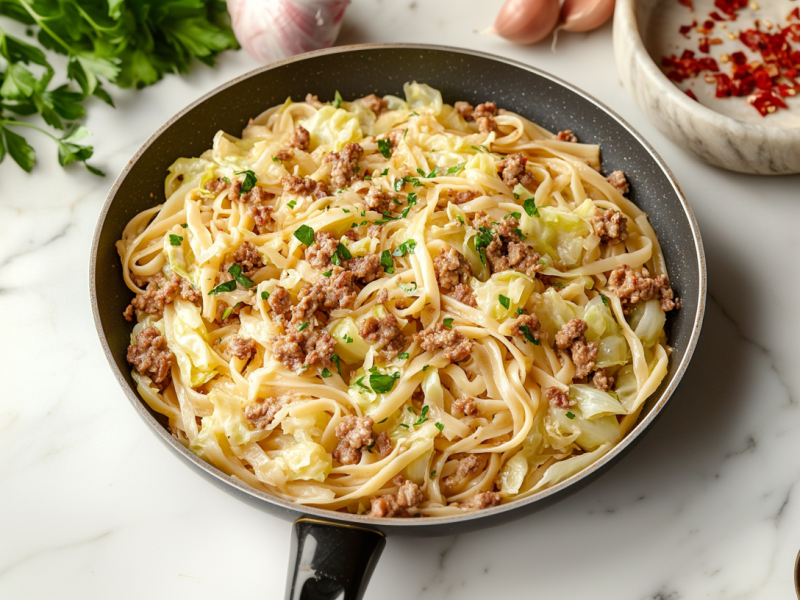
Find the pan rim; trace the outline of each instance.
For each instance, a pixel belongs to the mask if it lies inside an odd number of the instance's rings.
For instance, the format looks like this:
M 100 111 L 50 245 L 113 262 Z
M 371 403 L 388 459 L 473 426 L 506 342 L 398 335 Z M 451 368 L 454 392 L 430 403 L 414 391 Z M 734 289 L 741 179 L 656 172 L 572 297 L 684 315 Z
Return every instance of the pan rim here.
M 373 525 L 388 529 L 447 525 L 496 516 L 542 501 L 592 476 L 625 452 L 657 418 L 677 388 L 687 369 L 697 346 L 705 313 L 707 289 L 707 275 L 704 248 L 695 216 L 672 172 L 652 146 L 616 112 L 581 89 L 545 71 L 518 61 L 479 51 L 442 45 L 395 43 L 372 43 L 341 46 L 302 54 L 256 68 L 230 80 L 200 97 L 170 118 L 147 139 L 128 162 L 113 184 L 99 213 L 93 236 L 90 257 L 89 290 L 94 324 L 105 356 L 118 383 L 138 413 L 172 449 L 195 466 L 222 483 L 231 486 L 243 494 L 293 512 L 330 521 L 336 521 L 357 525 Z M 609 452 L 587 468 L 557 484 L 530 496 L 491 508 L 443 517 L 426 517 L 422 519 L 394 519 L 344 513 L 312 507 L 288 501 L 251 487 L 239 479 L 230 476 L 196 456 L 176 440 L 145 408 L 142 400 L 131 389 L 117 365 L 104 332 L 97 301 L 96 268 L 100 239 L 107 215 L 119 189 L 133 167 L 154 142 L 176 121 L 220 92 L 252 77 L 280 67 L 320 56 L 368 50 L 384 50 L 389 49 L 414 49 L 480 57 L 513 66 L 535 74 L 569 90 L 602 110 L 623 127 L 650 156 L 667 178 L 679 200 L 692 233 L 693 251 L 698 270 L 697 309 L 684 355 L 676 368 L 675 374 L 647 415 Z

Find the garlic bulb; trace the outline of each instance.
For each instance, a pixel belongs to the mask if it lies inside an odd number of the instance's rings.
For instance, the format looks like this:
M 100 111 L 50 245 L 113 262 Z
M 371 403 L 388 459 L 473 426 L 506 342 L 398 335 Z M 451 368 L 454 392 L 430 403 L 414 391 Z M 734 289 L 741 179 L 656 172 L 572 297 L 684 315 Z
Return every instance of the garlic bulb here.
M 345 10 L 351 0 L 226 0 L 233 30 L 238 40 L 251 56 L 260 62 L 267 63 L 312 50 L 329 47 L 333 44 L 340 30 Z

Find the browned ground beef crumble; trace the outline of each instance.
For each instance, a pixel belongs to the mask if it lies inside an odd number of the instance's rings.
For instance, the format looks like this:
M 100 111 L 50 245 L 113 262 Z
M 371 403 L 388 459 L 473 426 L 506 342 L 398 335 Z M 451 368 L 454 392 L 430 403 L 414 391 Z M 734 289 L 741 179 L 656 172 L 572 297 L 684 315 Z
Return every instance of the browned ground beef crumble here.
M 457 250 L 450 245 L 446 249 L 442 249 L 440 253 L 433 260 L 436 277 L 439 285 L 443 290 L 448 291 L 452 290 L 459 284 L 465 284 L 469 283 L 472 273 L 469 264 Z
M 602 391 L 608 391 L 613 388 L 614 382 L 614 377 L 608 375 L 605 368 L 600 368 L 594 374 L 592 380 L 594 387 Z
M 417 484 L 411 481 L 404 481 L 402 476 L 397 476 L 394 481 L 400 486 L 396 495 L 383 495 L 375 497 L 371 499 L 371 508 L 369 516 L 376 517 L 385 517 L 408 518 L 409 514 L 407 509 L 417 507 L 423 500 L 423 496 Z
M 474 190 L 462 190 L 458 191 L 450 188 L 447 193 L 453 204 L 460 205 L 469 202 L 482 195 L 482 193 Z
M 556 407 L 565 409 L 575 405 L 576 401 L 571 401 L 567 393 L 555 387 L 550 387 L 545 389 L 544 395 L 549 402 Z
M 577 137 L 573 134 L 572 130 L 568 129 L 569 130 L 559 131 L 556 137 L 557 141 L 562 141 L 574 143 L 577 143 L 578 141 Z
M 299 149 L 305 151 L 309 151 L 310 141 L 310 134 L 303 126 L 298 125 L 293 132 L 289 142 L 289 145 L 293 148 Z
M 374 94 L 369 95 L 364 97 L 361 101 L 364 106 L 369 109 L 378 117 L 387 107 L 386 101 L 379 97 Z
M 526 172 L 527 157 L 522 154 L 511 154 L 497 163 L 498 174 L 502 179 L 512 190 L 518 183 L 529 189 L 536 184 L 535 177 L 531 174 Z
M 257 351 L 257 346 L 255 340 L 248 338 L 243 338 L 237 335 L 234 335 L 228 338 L 227 347 L 230 354 L 242 360 L 249 361 Z
M 129 346 L 127 353 L 127 360 L 141 375 L 149 377 L 157 386 L 162 387 L 170 380 L 170 370 L 174 360 L 174 355 L 168 348 L 166 339 L 156 327 L 150 326 L 145 328 L 137 335 L 133 344 Z
M 574 318 L 567 322 L 556 335 L 555 341 L 558 348 L 566 350 L 568 349 L 575 367 L 574 379 L 583 379 L 594 369 L 595 361 L 598 351 L 598 346 L 596 342 L 587 342 L 584 334 L 588 328 L 586 322 L 581 319 Z
M 453 411 L 462 413 L 469 417 L 478 414 L 477 404 L 474 398 L 465 395 L 454 401 L 452 405 L 452 409 Z
M 660 300 L 661 307 L 665 312 L 680 308 L 680 299 L 675 297 L 667 276 L 661 275 L 651 278 L 647 268 L 643 266 L 641 271 L 633 269 L 626 265 L 622 265 L 611 272 L 608 281 L 609 288 L 620 300 L 624 313 L 629 314 L 630 310 L 634 304 L 656 298 Z
M 244 410 L 245 416 L 248 420 L 252 422 L 255 427 L 261 430 L 265 429 L 272 421 L 283 405 L 274 397 L 269 397 L 265 399 L 258 399 L 254 402 L 247 405 Z
M 466 358 L 470 353 L 472 349 L 472 342 L 466 338 L 457 329 L 448 329 L 442 323 L 437 323 L 431 327 L 419 332 L 414 336 L 424 351 L 433 351 L 442 348 L 444 348 L 443 357 L 452 362 L 457 362 Z
M 378 355 L 382 361 L 388 362 L 394 359 L 402 350 L 405 344 L 405 340 L 400 331 L 396 317 L 392 314 L 389 314 L 379 319 L 373 316 L 368 316 L 359 323 L 359 335 L 368 342 L 379 346 Z
M 612 245 L 617 244 L 627 239 L 627 219 L 621 212 L 610 209 L 604 211 L 597 209 L 595 214 L 592 218 L 592 225 L 595 233 L 602 241 Z
M 165 305 L 172 302 L 177 294 L 183 299 L 192 302 L 197 302 L 201 299 L 201 295 L 188 281 L 173 273 L 168 281 L 160 272 L 146 279 L 134 278 L 134 283 L 141 287 L 146 284 L 145 291 L 133 298 L 130 305 L 124 314 L 126 320 L 133 321 L 134 309 L 153 315 L 160 315 L 163 311 Z
M 520 233 L 518 220 L 513 215 L 496 222 L 488 215 L 480 211 L 473 219 L 473 226 L 477 228 L 482 227 L 493 232 L 492 242 L 485 249 L 486 260 L 492 273 L 498 273 L 513 269 L 533 277 L 544 267 L 540 262 L 540 255 L 530 246 L 523 242 Z
M 332 164 L 330 180 L 335 189 L 343 189 L 349 186 L 357 177 L 357 173 L 356 169 L 358 161 L 363 156 L 363 149 L 358 143 L 348 143 L 341 151 L 332 153 L 325 156 L 324 162 Z
M 625 195 L 629 193 L 629 185 L 625 173 L 622 171 L 618 170 L 613 172 L 609 175 L 607 179 L 609 182 L 620 194 Z
M 454 289 L 450 295 L 455 300 L 473 308 L 477 308 L 477 302 L 472 288 L 465 284 L 459 283 Z
M 342 418 L 341 422 L 337 425 L 335 431 L 338 441 L 332 453 L 333 459 L 344 465 L 351 465 L 360 463 L 362 453 L 361 448 L 370 446 L 373 442 L 373 421 L 371 417 L 358 417 L 349 415 Z
M 289 175 L 281 178 L 281 184 L 285 192 L 288 193 L 304 196 L 312 195 L 318 199 L 323 198 L 329 195 L 329 191 L 328 187 L 324 182 L 314 180 L 310 178 L 304 178 L 293 175 Z

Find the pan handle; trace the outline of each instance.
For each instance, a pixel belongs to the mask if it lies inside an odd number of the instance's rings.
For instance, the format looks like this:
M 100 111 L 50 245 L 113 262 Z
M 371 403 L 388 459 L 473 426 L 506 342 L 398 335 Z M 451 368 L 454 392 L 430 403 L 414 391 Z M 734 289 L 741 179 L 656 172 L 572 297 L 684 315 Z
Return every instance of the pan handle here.
M 384 534 L 371 529 L 310 518 L 300 518 L 294 524 L 285 600 L 361 600 L 386 542 Z

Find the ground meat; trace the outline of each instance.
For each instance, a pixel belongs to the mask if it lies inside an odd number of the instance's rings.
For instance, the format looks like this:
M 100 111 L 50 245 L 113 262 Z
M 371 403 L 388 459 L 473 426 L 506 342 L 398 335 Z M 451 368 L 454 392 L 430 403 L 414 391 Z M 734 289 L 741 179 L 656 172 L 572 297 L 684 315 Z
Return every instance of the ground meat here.
M 298 125 L 293 132 L 289 142 L 290 147 L 306 151 L 308 151 L 310 143 L 310 134 L 303 126 Z
M 136 296 L 131 302 L 132 308 L 151 314 L 158 314 L 162 313 L 165 305 L 172 302 L 177 291 L 180 290 L 182 297 L 195 302 L 197 294 L 188 282 L 182 283 L 181 277 L 173 273 L 169 281 L 159 272 L 147 279 L 147 286 L 144 292 Z M 135 281 L 139 286 L 143 285 L 144 281 Z M 126 313 L 133 317 L 133 313 L 126 310 Z
M 482 463 L 481 457 L 477 454 L 469 454 L 460 460 L 455 476 L 462 479 L 476 472 Z
M 319 199 L 329 195 L 329 191 L 328 187 L 324 182 L 314 180 L 310 178 L 303 178 L 292 175 L 289 175 L 281 178 L 280 182 L 285 192 L 293 194 L 306 196 L 311 195 Z
M 256 352 L 257 348 L 256 342 L 252 339 L 248 338 L 243 338 L 237 335 L 229 337 L 227 346 L 228 352 L 236 357 L 245 361 L 249 361 Z
M 467 120 L 470 120 L 474 109 L 472 105 L 467 102 L 463 101 L 459 101 L 454 104 L 454 110 L 461 116 Z
M 356 169 L 358 161 L 363 154 L 363 149 L 358 143 L 348 143 L 341 151 L 329 154 L 325 157 L 324 162 L 332 164 L 331 175 L 330 177 L 333 187 L 337 189 L 345 189 L 356 177 Z
M 378 304 L 382 304 L 388 301 L 389 297 L 389 296 L 388 292 L 386 288 L 381 288 L 377 294 L 376 297 L 376 301 Z
M 292 323 L 296 325 L 306 320 L 320 309 L 351 308 L 358 293 L 353 286 L 353 276 L 352 272 L 333 265 L 330 277 L 321 276 L 312 284 L 306 284 L 300 291 L 298 295 L 298 303 L 293 310 Z
M 439 255 L 434 258 L 434 266 L 436 277 L 440 287 L 444 290 L 448 291 L 453 289 L 461 283 L 468 284 L 472 275 L 470 265 L 456 249 L 449 245 L 446 249 L 442 249 Z
M 381 269 L 380 256 L 376 254 L 369 254 L 359 257 L 355 257 L 347 261 L 345 266 L 352 272 L 354 278 L 365 284 L 373 281 L 379 277 Z
M 335 342 L 328 332 L 313 331 L 306 329 L 300 332 L 293 328 L 288 333 L 281 335 L 273 335 L 270 340 L 273 345 L 273 353 L 276 359 L 293 371 L 299 371 L 304 367 L 309 367 L 315 364 L 320 364 L 326 367 L 332 366 L 331 358 L 335 349 Z
M 227 187 L 228 183 L 223 180 L 219 178 L 217 178 L 207 182 L 204 186 L 204 189 L 215 194 L 219 194 Z
M 343 235 L 352 241 L 358 241 L 360 238 L 358 232 L 354 229 L 348 229 Z
M 378 356 L 382 361 L 387 362 L 394 359 L 400 352 L 403 348 L 405 341 L 398 326 L 397 318 L 392 314 L 388 314 L 380 319 L 372 316 L 367 317 L 359 323 L 359 335 L 369 343 L 379 345 L 379 349 Z
M 371 417 L 359 417 L 347 415 L 337 426 L 335 430 L 338 442 L 332 453 L 332 457 L 343 465 L 351 465 L 360 463 L 362 453 L 361 448 L 371 445 L 373 441 L 373 421 Z
M 315 243 L 305 249 L 305 259 L 314 267 L 319 270 L 327 270 L 331 263 L 331 258 L 336 252 L 340 241 L 330 232 L 323 230 L 315 231 Z
M 382 214 L 388 212 L 392 205 L 392 201 L 389 195 L 385 193 L 377 186 L 371 186 L 365 198 L 364 203 L 367 209 L 376 211 Z
M 676 308 L 680 309 L 680 299 L 674 299 L 674 293 L 666 276 L 660 275 L 652 279 L 646 267 L 642 268 L 641 272 L 631 268 L 626 265 L 622 265 L 611 272 L 608 281 L 609 288 L 620 300 L 624 313 L 628 314 L 632 306 L 641 301 L 646 301 L 656 297 L 660 299 L 661 308 L 666 312 Z
M 448 189 L 447 193 L 450 198 L 452 203 L 458 205 L 463 204 L 472 200 L 483 194 L 477 191 L 471 190 L 463 190 L 457 191 L 453 189 Z
M 602 391 L 607 391 L 612 389 L 614 382 L 614 378 L 608 375 L 605 368 L 601 368 L 596 371 L 592 379 L 592 382 L 595 388 Z
M 174 360 L 174 355 L 168 348 L 166 339 L 156 327 L 151 326 L 145 328 L 138 333 L 133 344 L 128 347 L 127 360 L 141 375 L 149 377 L 157 385 L 161 387 L 170 379 L 170 370 Z
M 181 298 L 190 302 L 196 303 L 202 301 L 202 295 L 188 280 L 181 278 L 179 285 L 179 294 Z M 176 275 L 173 275 L 174 278 Z
M 525 331 L 521 328 L 524 326 L 529 334 L 536 340 L 542 340 L 547 338 L 546 332 L 540 331 L 540 323 L 538 319 L 535 315 L 531 315 L 523 314 L 518 317 L 510 324 L 512 336 L 525 337 Z
M 505 159 L 498 162 L 496 166 L 498 174 L 509 187 L 513 189 L 518 183 L 527 188 L 536 184 L 534 176 L 526 172 L 527 157 L 520 153 L 508 155 Z
M 473 416 L 478 414 L 478 410 L 476 402 L 472 397 L 465 395 L 454 401 L 452 405 L 452 411 L 462 413 L 468 416 Z
M 383 227 L 382 225 L 370 225 L 367 229 L 366 235 L 371 238 L 376 238 L 380 237 Z
M 247 214 L 254 219 L 255 225 L 255 233 L 262 234 L 269 232 L 268 224 L 272 222 L 272 217 L 273 207 L 261 204 L 250 204 L 247 209 Z
M 457 505 L 461 508 L 470 509 L 481 509 L 498 506 L 501 502 L 501 498 L 498 492 L 482 491 L 478 491 L 468 502 L 459 504 Z
M 559 408 L 565 409 L 575 405 L 577 403 L 570 399 L 567 393 L 555 387 L 550 387 L 545 389 L 545 398 L 553 405 Z
M 489 133 L 497 130 L 497 127 L 494 118 L 497 114 L 497 106 L 495 102 L 487 102 L 477 105 L 472 113 L 472 117 L 478 125 L 480 133 Z
M 283 286 L 276 285 L 269 296 L 268 301 L 270 308 L 276 315 L 282 315 L 291 309 L 291 297 L 287 290 Z
M 135 313 L 133 305 L 128 305 L 123 313 L 123 316 L 126 320 L 127 321 L 131 322 L 133 320 Z
M 239 314 L 242 307 L 241 303 L 236 304 L 228 311 L 229 305 L 223 301 L 218 301 L 216 308 L 215 320 L 223 325 L 227 325 L 239 322 Z M 227 311 L 227 316 L 224 315 Z
M 612 186 L 617 189 L 620 194 L 625 195 L 629 193 L 629 185 L 625 173 L 622 171 L 618 170 L 613 172 L 609 175 L 607 179 Z
M 323 103 L 319 101 L 318 96 L 308 93 L 305 98 L 305 102 L 310 105 L 317 109 L 324 107 Z
M 592 218 L 592 223 L 595 234 L 610 245 L 615 245 L 627 239 L 627 219 L 621 212 L 610 209 L 604 211 L 596 209 L 595 214 Z
M 558 141 L 562 141 L 574 143 L 577 143 L 578 141 L 577 137 L 573 134 L 572 130 L 568 129 L 568 130 L 561 131 L 557 134 L 556 138 Z
M 508 261 L 510 266 L 517 271 L 525 273 L 531 277 L 535 277 L 537 273 L 544 267 L 540 262 L 540 255 L 534 251 L 532 247 L 524 243 L 510 242 L 507 247 L 508 253 Z
M 432 351 L 440 348 L 444 349 L 443 356 L 452 362 L 457 362 L 468 357 L 472 349 L 472 342 L 463 336 L 460 331 L 446 328 L 443 324 L 439 323 L 431 327 L 416 334 L 415 337 L 424 351 Z
M 465 284 L 459 283 L 450 295 L 453 299 L 466 305 L 475 308 L 478 306 L 472 288 Z
M 255 185 L 247 192 L 243 194 L 241 192 L 242 182 L 237 180 L 232 183 L 228 193 L 227 197 L 230 202 L 239 202 L 247 204 L 260 204 L 274 197 L 273 195 L 266 191 L 262 187 Z
M 261 430 L 265 429 L 272 421 L 281 408 L 281 405 L 276 397 L 269 397 L 265 399 L 258 399 L 254 402 L 247 405 L 244 410 L 245 417 L 257 428 Z
M 517 218 L 510 216 L 498 222 L 493 222 L 490 216 L 480 211 L 473 219 L 473 226 L 493 231 L 494 236 L 491 243 L 484 250 L 486 258 L 492 274 L 512 269 L 525 273 L 533 278 L 544 267 L 540 262 L 540 256 L 533 248 L 522 242 Z
M 295 154 L 294 153 L 294 148 L 290 148 L 284 149 L 279 150 L 275 156 L 280 162 L 285 162 L 290 160 L 294 158 Z
M 369 516 L 375 517 L 388 518 L 392 517 L 399 518 L 409 517 L 408 508 L 416 507 L 423 502 L 423 496 L 417 484 L 411 481 L 404 481 L 400 486 L 397 495 L 384 495 L 372 498 Z
M 264 266 L 262 260 L 261 256 L 256 247 L 252 242 L 246 241 L 241 244 L 234 253 L 232 257 L 233 261 L 240 265 L 243 271 L 247 274 Z
M 562 349 L 569 349 L 575 368 L 574 379 L 583 379 L 594 369 L 595 361 L 598 351 L 598 345 L 594 342 L 587 342 L 584 334 L 588 328 L 586 322 L 581 319 L 574 318 L 564 325 L 556 335 L 556 345 Z
M 379 458 L 385 458 L 391 454 L 392 450 L 392 444 L 390 438 L 386 432 L 381 432 L 375 439 L 375 445 L 373 450 L 381 457 Z
M 367 108 L 371 110 L 376 116 L 380 115 L 386 108 L 387 104 L 383 99 L 379 97 L 374 94 L 371 94 L 361 99 L 361 103 Z

